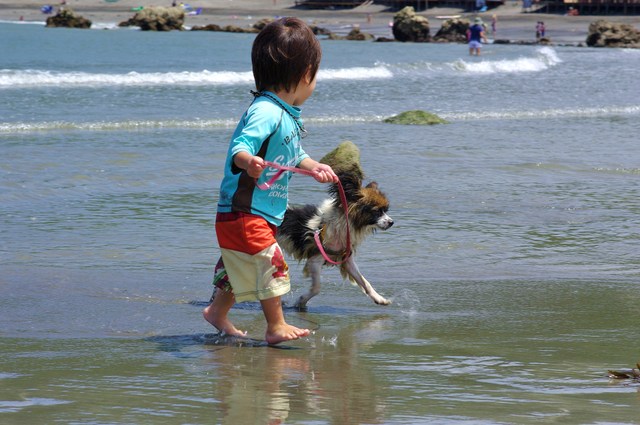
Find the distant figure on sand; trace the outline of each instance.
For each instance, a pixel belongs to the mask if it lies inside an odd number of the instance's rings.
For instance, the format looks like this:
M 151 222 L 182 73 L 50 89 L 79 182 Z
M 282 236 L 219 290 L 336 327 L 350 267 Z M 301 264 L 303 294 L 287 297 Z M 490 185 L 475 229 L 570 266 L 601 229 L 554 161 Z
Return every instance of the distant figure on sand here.
M 495 37 L 496 33 L 497 25 L 497 15 L 493 13 L 491 23 L 492 36 Z
M 215 270 L 214 282 L 216 289 L 212 302 L 203 311 L 203 318 L 222 333 L 235 337 L 243 337 L 247 333 L 238 329 L 228 318 L 229 311 L 236 302 L 259 300 L 267 323 L 265 339 L 269 345 L 308 336 L 310 331 L 286 323 L 280 297 L 290 291 L 289 271 L 281 249 L 275 238 L 277 226 L 282 223 L 288 201 L 288 186 L 291 170 L 279 176 L 277 166 L 300 168 L 309 171 L 319 183 L 336 183 L 338 178 L 330 166 L 313 160 L 303 149 L 300 141 L 306 133 L 300 114 L 300 106 L 311 96 L 316 86 L 316 77 L 321 58 L 321 46 L 310 27 L 298 18 L 281 18 L 264 27 L 254 40 L 251 55 L 252 66 L 256 89 L 253 101 L 242 117 L 231 138 L 224 166 L 224 176 L 221 182 L 215 227 L 221 255 Z
M 469 45 L 469 54 L 472 55 L 480 56 L 481 47 L 483 40 L 486 44 L 487 40 L 484 28 L 482 19 L 480 17 L 476 17 L 473 24 L 467 31 L 467 38 Z
M 545 34 L 546 30 L 545 25 L 543 21 L 538 21 L 536 25 L 536 39 L 538 42 L 541 38 L 545 37 Z

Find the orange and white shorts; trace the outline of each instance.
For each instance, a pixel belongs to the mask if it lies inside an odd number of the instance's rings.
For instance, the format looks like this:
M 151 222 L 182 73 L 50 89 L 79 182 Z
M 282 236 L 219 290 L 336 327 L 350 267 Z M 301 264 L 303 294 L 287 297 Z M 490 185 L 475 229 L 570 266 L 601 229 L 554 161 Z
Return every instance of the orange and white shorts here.
M 290 283 L 288 267 L 281 250 L 275 239 L 276 227 L 260 216 L 238 212 L 218 213 L 216 217 L 216 231 L 222 257 L 216 268 L 214 283 L 219 287 L 225 280 L 229 282 L 235 296 L 236 302 L 263 300 L 283 295 L 290 291 Z

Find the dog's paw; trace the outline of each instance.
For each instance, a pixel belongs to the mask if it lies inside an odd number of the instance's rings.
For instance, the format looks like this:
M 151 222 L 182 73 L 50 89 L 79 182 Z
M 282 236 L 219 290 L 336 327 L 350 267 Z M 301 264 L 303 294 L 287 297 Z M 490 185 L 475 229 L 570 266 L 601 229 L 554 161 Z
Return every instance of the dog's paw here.
M 387 299 L 382 298 L 378 300 L 374 300 L 375 303 L 379 305 L 390 305 L 392 303 L 391 300 L 387 300 Z
M 307 303 L 308 300 L 304 299 L 304 297 L 300 297 L 296 303 L 294 304 L 293 308 L 298 311 L 305 312 L 308 310 Z

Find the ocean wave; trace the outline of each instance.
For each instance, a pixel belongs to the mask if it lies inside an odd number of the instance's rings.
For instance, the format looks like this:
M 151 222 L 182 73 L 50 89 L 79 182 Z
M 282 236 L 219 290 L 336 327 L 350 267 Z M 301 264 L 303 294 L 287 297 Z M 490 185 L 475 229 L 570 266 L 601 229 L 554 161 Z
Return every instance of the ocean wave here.
M 569 108 L 557 109 L 535 110 L 488 111 L 455 113 L 443 113 L 439 115 L 443 118 L 451 121 L 460 120 L 481 120 L 520 119 L 542 119 L 555 118 L 578 117 L 604 117 L 618 115 L 636 115 L 640 114 L 640 105 L 632 106 L 613 106 L 594 108 Z
M 10 24 L 29 25 L 33 25 L 44 26 L 46 22 L 42 21 L 37 21 L 17 20 L 19 21 L 11 20 L 0 20 L 0 24 Z
M 158 129 L 197 129 L 224 128 L 233 128 L 237 123 L 237 119 L 188 120 L 136 120 L 93 122 L 77 122 L 59 121 L 37 122 L 0 122 L 0 134 L 69 131 L 142 131 Z M 380 122 L 387 116 L 376 115 L 368 116 L 341 116 L 326 116 L 305 118 L 304 122 L 319 125 Z
M 628 168 L 620 167 L 616 168 L 602 167 L 597 167 L 593 169 L 594 172 L 601 173 L 617 175 L 640 175 L 640 168 Z
M 462 59 L 440 62 L 422 61 L 398 63 L 377 62 L 377 66 L 388 70 L 391 76 L 408 76 L 412 78 L 470 75 L 505 74 L 540 72 L 555 66 L 562 62 L 555 50 L 546 46 L 536 50 L 535 55 L 509 59 L 493 59 L 486 57 L 477 58 L 466 60 Z
M 0 70 L 0 88 L 31 87 L 74 87 L 83 86 L 87 87 L 104 86 L 148 86 L 171 85 L 231 85 L 249 83 L 253 83 L 253 76 L 251 72 L 233 72 L 229 71 L 217 72 L 211 72 L 206 70 L 198 72 L 192 72 L 186 71 L 182 72 L 148 73 L 130 72 L 123 74 L 115 74 L 76 72 L 65 72 L 45 70 L 5 70 Z
M 484 59 L 478 62 L 466 61 L 461 59 L 451 64 L 452 69 L 459 71 L 476 74 L 490 74 L 511 73 L 534 72 L 544 71 L 562 62 L 553 48 L 547 46 L 538 49 L 536 55 L 531 57 L 523 57 L 515 59 L 498 60 Z
M 62 131 L 125 131 L 146 130 L 162 128 L 208 129 L 209 128 L 225 128 L 237 125 L 237 120 L 229 119 L 213 119 L 211 120 L 134 120 L 103 122 L 70 122 L 64 121 L 0 123 L 0 133 L 22 133 L 39 132 Z
M 162 128 L 169 129 L 190 129 L 233 128 L 237 122 L 236 118 L 222 119 L 182 120 L 178 119 L 158 120 L 137 120 L 86 122 L 53 121 L 45 122 L 0 122 L 0 134 L 63 131 L 144 131 Z M 452 113 L 441 112 L 437 115 L 451 122 L 460 121 L 539 119 L 577 117 L 608 117 L 620 115 L 625 116 L 640 115 L 640 105 L 633 106 L 614 106 L 598 108 L 553 109 L 541 110 L 499 111 L 491 111 Z M 314 116 L 304 117 L 305 124 L 326 125 L 336 125 L 380 122 L 389 117 L 385 115 L 328 115 L 326 116 Z
M 63 400 L 48 398 L 39 398 L 26 398 L 22 400 L 0 400 L 0 413 L 13 413 L 22 411 L 22 410 L 30 408 L 34 406 L 53 406 L 67 404 L 72 403 L 72 401 Z
M 114 74 L 79 72 L 81 71 L 68 72 L 45 70 L 20 70 L 2 69 L 0 73 L 0 88 L 39 87 L 92 87 L 115 86 L 162 86 L 166 85 L 179 86 L 224 86 L 246 84 L 254 84 L 252 71 L 241 72 L 229 71 L 211 71 L 153 72 L 147 73 L 133 72 Z M 363 80 L 392 78 L 393 74 L 384 66 L 364 67 L 319 70 L 318 80 Z
M 358 67 L 338 69 L 320 69 L 318 73 L 318 80 L 360 80 L 383 79 L 388 79 L 393 77 L 393 72 L 385 66 L 378 65 L 373 67 Z

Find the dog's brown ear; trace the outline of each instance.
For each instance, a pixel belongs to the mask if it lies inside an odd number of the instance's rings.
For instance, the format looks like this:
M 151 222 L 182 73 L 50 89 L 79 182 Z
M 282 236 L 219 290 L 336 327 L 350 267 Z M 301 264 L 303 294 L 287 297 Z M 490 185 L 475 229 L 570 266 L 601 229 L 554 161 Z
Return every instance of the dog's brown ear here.
M 373 181 L 369 183 L 366 187 L 367 188 L 378 189 L 378 185 L 377 182 Z

